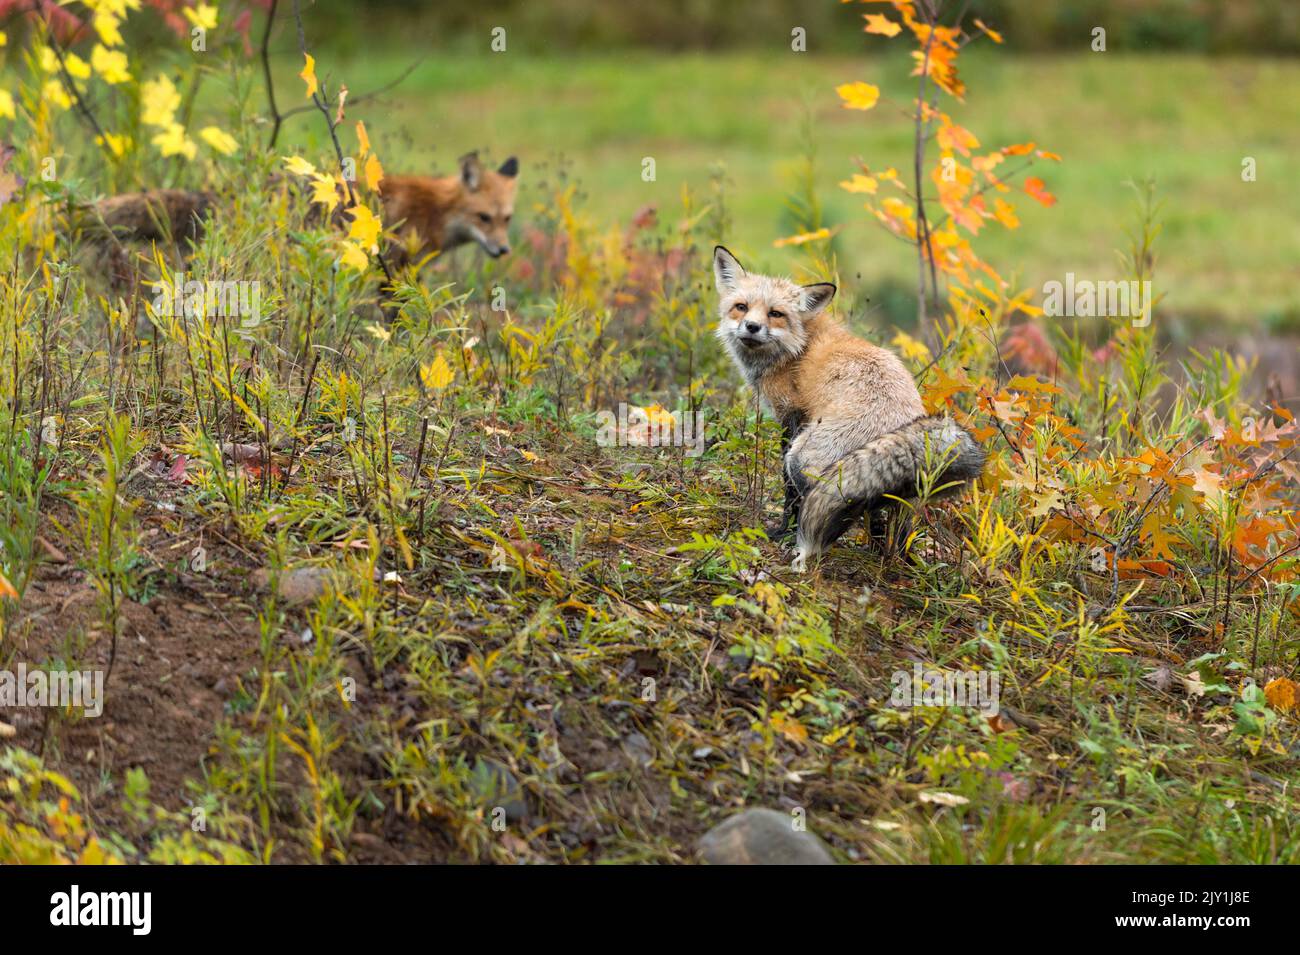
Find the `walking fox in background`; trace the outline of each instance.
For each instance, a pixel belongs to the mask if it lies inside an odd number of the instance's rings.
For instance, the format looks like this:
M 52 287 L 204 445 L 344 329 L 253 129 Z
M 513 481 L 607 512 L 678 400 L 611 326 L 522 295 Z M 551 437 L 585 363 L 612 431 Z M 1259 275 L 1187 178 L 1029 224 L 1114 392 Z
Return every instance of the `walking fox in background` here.
M 885 505 L 890 497 L 912 497 L 926 465 L 943 468 L 934 484 L 935 488 L 976 479 L 984 467 L 984 451 L 967 432 L 946 416 L 927 416 L 912 376 L 895 354 L 857 337 L 824 312 L 837 291 L 829 282 L 802 286 L 787 279 L 746 273 L 734 255 L 720 245 L 714 252 L 715 281 L 720 298 L 718 335 L 748 382 L 783 428 L 783 464 L 786 498 L 779 533 L 787 532 L 791 518 L 798 522 L 793 570 L 801 572 L 864 514 Z
M 509 253 L 508 227 L 511 221 L 518 181 L 518 161 L 510 156 L 496 171 L 484 168 L 475 152 L 460 158 L 458 173 L 444 177 L 422 176 L 385 176 L 379 186 L 383 207 L 383 220 L 386 226 L 396 225 L 403 244 L 394 251 L 393 264 L 401 265 L 410 260 L 409 249 L 416 248 L 415 261 L 430 253 L 476 241 L 490 257 L 499 258 Z

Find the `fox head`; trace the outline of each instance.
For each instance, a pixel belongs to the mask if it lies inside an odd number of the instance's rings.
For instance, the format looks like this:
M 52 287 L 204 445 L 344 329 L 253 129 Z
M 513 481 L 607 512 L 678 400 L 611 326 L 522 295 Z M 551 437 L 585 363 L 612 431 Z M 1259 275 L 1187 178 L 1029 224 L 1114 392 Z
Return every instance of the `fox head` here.
M 495 259 L 509 253 L 508 228 L 512 217 L 517 186 L 518 160 L 511 156 L 497 170 L 485 169 L 475 153 L 470 153 L 460 159 L 461 198 L 450 211 L 445 225 L 449 246 L 474 241 Z
M 714 270 L 716 286 L 720 297 L 718 336 L 745 373 L 759 374 L 768 368 L 799 356 L 807 343 L 808 323 L 817 317 L 831 301 L 836 291 L 836 285 L 823 283 L 801 286 L 788 279 L 747 273 L 736 258 L 725 247 L 717 246 L 714 252 Z

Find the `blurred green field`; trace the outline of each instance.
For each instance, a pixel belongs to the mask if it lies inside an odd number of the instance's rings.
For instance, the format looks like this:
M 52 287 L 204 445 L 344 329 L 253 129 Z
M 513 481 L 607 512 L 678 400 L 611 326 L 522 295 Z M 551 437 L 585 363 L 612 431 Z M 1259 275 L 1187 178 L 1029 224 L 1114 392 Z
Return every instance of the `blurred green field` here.
M 389 171 L 446 171 L 459 154 L 477 146 L 495 158 L 518 153 L 523 166 L 521 210 L 542 199 L 540 167 L 562 158 L 586 195 L 586 209 L 601 224 L 623 222 L 649 202 L 671 221 L 685 184 L 707 195 L 711 169 L 723 164 L 734 234 L 725 241 L 758 266 L 791 269 L 799 252 L 771 247 L 786 231 L 785 198 L 794 188 L 812 130 L 817 188 L 831 222 L 846 225 L 838 240 L 842 276 L 875 301 L 910 290 L 916 273 L 912 250 L 877 227 L 836 183 L 852 172 L 858 154 L 875 167 L 909 168 L 907 105 L 914 94 L 902 46 L 860 57 L 740 52 L 674 55 L 641 52 L 537 59 L 515 54 L 429 55 L 401 85 L 381 99 L 351 107 L 349 117 L 365 119 Z M 1079 278 L 1113 279 L 1135 197 L 1126 182 L 1153 176 L 1163 200 L 1164 231 L 1157 245 L 1156 292 L 1165 294 L 1164 317 L 1276 327 L 1300 322 L 1300 238 L 1291 155 L 1300 143 L 1300 98 L 1280 94 L 1300 89 L 1300 61 L 1121 54 L 1018 56 L 973 49 L 962 56 L 968 101 L 940 105 L 981 138 L 983 150 L 1030 140 L 1063 156 L 1062 164 L 1038 163 L 1035 169 L 1060 201 L 1048 210 L 1021 194 L 1019 231 L 988 227 L 976 245 L 1002 273 L 1033 289 L 1072 270 Z M 321 51 L 322 76 L 346 82 L 355 95 L 386 83 L 423 54 L 389 44 L 353 57 Z M 869 114 L 840 109 L 833 86 L 858 79 L 880 84 L 885 98 Z M 300 115 L 287 127 L 285 140 L 310 150 L 325 148 L 317 121 Z M 285 57 L 280 88 L 296 92 L 300 85 Z M 1249 155 L 1257 162 L 1257 182 L 1242 182 L 1242 160 Z M 648 155 L 657 161 L 657 181 L 642 181 L 641 162 Z

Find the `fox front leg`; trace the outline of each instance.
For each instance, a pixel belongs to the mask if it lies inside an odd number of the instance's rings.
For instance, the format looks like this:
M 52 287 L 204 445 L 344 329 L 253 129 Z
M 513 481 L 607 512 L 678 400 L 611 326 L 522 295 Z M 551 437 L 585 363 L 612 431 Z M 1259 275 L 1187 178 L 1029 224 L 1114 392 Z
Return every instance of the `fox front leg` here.
M 788 452 L 793 438 L 802 425 L 802 417 L 796 414 L 786 415 L 782 422 L 781 445 L 781 467 L 784 491 L 784 498 L 781 519 L 778 524 L 769 525 L 766 529 L 770 539 L 776 541 L 785 539 L 793 535 L 792 526 L 797 525 L 799 506 L 802 496 L 800 487 L 791 476 L 787 467 Z

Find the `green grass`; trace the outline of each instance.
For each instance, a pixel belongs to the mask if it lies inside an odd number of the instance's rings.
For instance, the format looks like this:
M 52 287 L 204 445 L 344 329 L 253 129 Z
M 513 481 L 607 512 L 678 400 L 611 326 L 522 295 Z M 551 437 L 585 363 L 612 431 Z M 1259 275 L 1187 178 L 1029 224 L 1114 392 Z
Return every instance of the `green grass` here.
M 811 119 L 816 154 L 816 182 L 831 221 L 846 225 L 839 244 L 841 271 L 866 293 L 892 282 L 914 287 L 913 252 L 878 228 L 836 184 L 853 172 L 855 155 L 877 168 L 910 169 L 910 82 L 899 79 L 904 48 L 879 44 L 859 58 L 785 52 L 666 56 L 639 52 L 533 60 L 513 53 L 445 56 L 434 52 L 382 103 L 360 104 L 349 115 L 365 119 L 390 171 L 447 171 L 460 153 L 479 146 L 495 158 L 516 152 L 523 162 L 523 196 L 539 201 L 539 166 L 561 156 L 568 161 L 598 223 L 624 223 L 647 202 L 669 217 L 679 209 L 682 186 L 705 191 L 716 163 L 725 166 L 734 231 L 728 243 L 755 265 L 790 269 L 798 253 L 771 249 L 772 240 L 787 234 L 782 209 L 806 149 L 805 119 Z M 1277 92 L 1300 87 L 1300 62 L 1116 54 L 1016 57 L 973 49 L 962 58 L 968 102 L 940 105 L 980 137 L 983 149 L 1032 140 L 1064 157 L 1061 164 L 1039 162 L 1034 169 L 1060 201 L 1049 210 L 1020 194 L 1021 229 L 986 228 L 976 246 L 1005 275 L 1035 289 L 1072 271 L 1079 277 L 1118 278 L 1115 254 L 1134 200 L 1125 183 L 1154 176 L 1166 206 L 1156 291 L 1167 295 L 1165 317 L 1224 318 L 1252 324 L 1296 306 L 1296 265 L 1300 254 L 1290 162 L 1300 102 Z M 384 84 L 422 54 L 382 44 L 354 60 L 319 57 L 355 94 Z M 833 86 L 857 78 L 880 84 L 887 100 L 866 114 L 840 109 Z M 314 118 L 292 119 L 288 139 L 321 147 Z M 1241 161 L 1247 155 L 1257 159 L 1258 181 L 1242 182 Z M 648 155 L 657 161 L 657 182 L 642 182 L 641 161 Z M 286 73 L 281 89 L 298 91 L 299 81 Z

